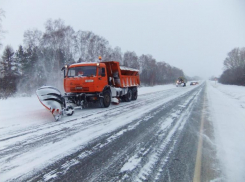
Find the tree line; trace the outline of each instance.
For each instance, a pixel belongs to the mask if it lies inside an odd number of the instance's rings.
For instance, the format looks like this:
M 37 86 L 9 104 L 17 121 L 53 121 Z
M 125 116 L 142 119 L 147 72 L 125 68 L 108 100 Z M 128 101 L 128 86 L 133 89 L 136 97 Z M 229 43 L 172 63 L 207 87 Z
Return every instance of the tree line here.
M 13 50 L 12 46 L 6 46 L 3 52 L 2 59 L 0 63 L 0 69 L 2 77 L 0 80 L 0 98 L 6 98 L 16 93 L 17 92 L 23 94 L 30 95 L 34 93 L 36 89 L 43 85 L 52 85 L 62 90 L 63 88 L 63 76 L 60 70 L 64 65 L 79 62 L 97 62 L 100 55 L 103 61 L 119 61 L 121 66 L 122 65 L 140 70 L 140 74 L 141 84 L 148 85 L 164 84 L 173 82 L 180 76 L 184 76 L 183 71 L 164 62 L 157 62 L 153 55 L 145 54 L 139 56 L 133 51 L 122 52 L 120 47 L 112 48 L 106 39 L 89 31 L 75 31 L 71 26 L 65 25 L 63 20 L 57 19 L 59 20 L 48 20 L 45 24 L 45 31 L 43 32 L 37 29 L 25 31 L 23 45 L 19 45 L 18 50 Z
M 227 55 L 226 59 L 225 59 L 223 64 L 224 66 L 224 70 L 222 74 L 219 79 L 219 82 L 224 84 L 237 85 L 241 85 L 245 86 L 245 48 L 234 48 L 234 49 L 230 51 Z

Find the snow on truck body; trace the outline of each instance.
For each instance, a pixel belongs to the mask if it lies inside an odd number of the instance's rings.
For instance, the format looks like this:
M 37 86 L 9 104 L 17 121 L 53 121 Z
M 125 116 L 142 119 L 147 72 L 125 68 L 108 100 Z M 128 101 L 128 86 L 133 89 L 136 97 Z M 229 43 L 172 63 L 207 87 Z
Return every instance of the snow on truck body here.
M 88 106 L 89 103 L 94 102 L 98 102 L 101 107 L 109 107 L 111 102 L 118 103 L 120 99 L 128 102 L 137 99 L 138 92 L 137 88 L 140 84 L 139 74 L 139 70 L 125 67 L 126 66 L 120 66 L 119 62 L 113 61 L 108 62 L 91 63 L 78 63 L 66 66 L 61 69 L 64 71 L 64 88 L 65 92 L 65 96 L 57 95 L 55 88 L 51 87 L 42 87 L 37 90 L 37 95 L 41 103 L 47 108 L 51 111 L 57 121 L 62 114 L 71 115 L 75 112 L 73 108 L 79 108 Z M 52 112 L 58 108 L 54 108 L 53 101 L 59 103 L 62 111 L 58 114 Z M 54 88 L 54 93 L 49 89 Z

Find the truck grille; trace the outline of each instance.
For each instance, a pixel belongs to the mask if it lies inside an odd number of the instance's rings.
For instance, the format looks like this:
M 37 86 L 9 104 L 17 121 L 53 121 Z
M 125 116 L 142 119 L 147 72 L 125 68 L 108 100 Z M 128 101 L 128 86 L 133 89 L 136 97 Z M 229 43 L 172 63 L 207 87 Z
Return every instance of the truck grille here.
M 89 91 L 89 87 L 84 87 L 83 86 L 82 91 Z
M 76 87 L 78 88 L 74 87 L 71 87 L 70 90 L 72 92 L 76 92 L 80 91 L 81 92 L 85 91 L 89 91 L 89 87 Z

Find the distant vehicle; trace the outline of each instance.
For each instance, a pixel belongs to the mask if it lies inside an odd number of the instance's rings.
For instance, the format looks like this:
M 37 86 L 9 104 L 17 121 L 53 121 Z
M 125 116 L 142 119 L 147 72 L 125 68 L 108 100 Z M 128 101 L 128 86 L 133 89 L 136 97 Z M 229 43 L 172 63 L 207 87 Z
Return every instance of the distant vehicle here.
M 176 82 L 176 87 L 182 86 L 183 87 L 187 86 L 186 85 L 186 79 L 183 77 L 179 77 Z
M 200 84 L 196 81 L 193 81 L 189 84 L 191 85 L 195 85 Z

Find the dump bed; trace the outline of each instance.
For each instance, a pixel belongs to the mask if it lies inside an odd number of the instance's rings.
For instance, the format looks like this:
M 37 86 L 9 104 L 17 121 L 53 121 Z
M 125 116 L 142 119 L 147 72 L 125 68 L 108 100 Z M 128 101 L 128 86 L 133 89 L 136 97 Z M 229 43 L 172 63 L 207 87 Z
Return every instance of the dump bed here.
M 107 73 L 108 77 L 111 79 L 112 85 L 114 85 L 116 87 L 123 87 L 121 88 L 128 87 L 139 86 L 140 84 L 139 74 L 139 70 L 122 66 L 119 65 L 119 62 L 113 61 L 109 61 L 111 62 L 102 62 L 106 65 Z

